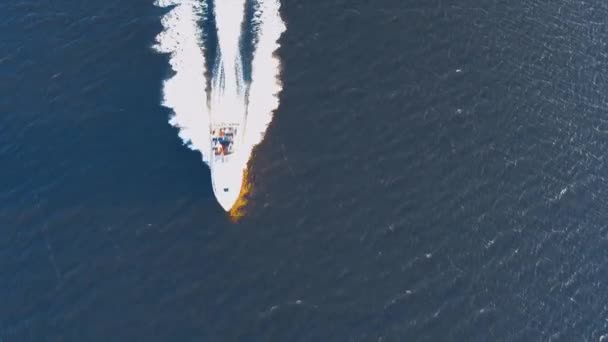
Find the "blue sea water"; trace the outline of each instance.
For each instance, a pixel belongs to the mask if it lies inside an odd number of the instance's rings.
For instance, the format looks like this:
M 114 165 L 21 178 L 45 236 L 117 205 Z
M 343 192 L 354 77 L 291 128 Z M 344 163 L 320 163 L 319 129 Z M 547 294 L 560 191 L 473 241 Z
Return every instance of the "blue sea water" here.
M 1 299 L 0 337 L 3 341 L 116 340 L 136 340 L 152 334 L 155 329 L 139 334 L 151 321 L 145 313 L 160 309 L 176 279 L 160 266 L 156 274 L 150 272 L 173 250 L 193 258 L 192 251 L 180 243 L 155 246 L 145 243 L 151 240 L 191 241 L 196 239 L 179 229 L 192 224 L 192 233 L 200 238 L 210 233 L 204 229 L 220 213 L 211 191 L 208 172 L 197 154 L 183 147 L 174 129 L 167 124 L 169 111 L 160 106 L 162 80 L 170 73 L 166 57 L 152 51 L 151 46 L 160 29 L 161 10 L 148 1 L 78 2 L 35 1 L 2 3 L 1 78 L 1 152 L 0 191 L 2 239 L 1 246 Z M 176 337 L 189 331 L 167 321 L 171 331 L 183 331 L 177 334 L 160 333 L 157 338 Z M 151 251 L 130 248 L 138 240 Z M 188 270 L 177 276 L 187 282 Z M 198 220 L 188 214 L 196 208 Z M 156 283 L 152 288 L 143 285 L 150 282 Z M 131 312 L 121 318 L 120 312 Z
M 605 75 L 608 65 L 608 6 L 602 1 L 428 1 L 283 1 L 282 14 L 288 28 L 282 39 L 283 87 L 280 107 L 250 166 L 254 190 L 242 222 L 232 223 L 214 200 L 208 171 L 199 153 L 186 148 L 169 122 L 170 110 L 161 106 L 162 82 L 171 75 L 167 57 L 152 50 L 164 10 L 149 1 L 13 1 L 0 2 L 0 341 L 600 341 L 608 339 L 608 248 L 606 167 L 604 153 L 608 146 L 608 80 Z

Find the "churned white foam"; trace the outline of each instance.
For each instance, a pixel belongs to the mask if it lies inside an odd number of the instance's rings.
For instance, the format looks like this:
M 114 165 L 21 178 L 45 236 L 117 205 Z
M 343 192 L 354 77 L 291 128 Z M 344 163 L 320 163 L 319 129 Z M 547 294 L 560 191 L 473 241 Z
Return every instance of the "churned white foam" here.
M 246 132 L 244 148 L 246 155 L 250 156 L 252 150 L 263 138 L 265 132 L 272 119 L 273 115 L 279 104 L 279 94 L 282 89 L 280 78 L 281 66 L 279 58 L 275 55 L 275 51 L 280 47 L 278 40 L 286 28 L 280 16 L 280 0 L 257 0 L 254 18 L 257 29 L 258 42 L 255 48 L 252 63 L 252 80 L 249 88 L 248 105 L 248 112 L 246 124 Z
M 208 161 L 207 151 L 209 151 L 210 138 L 209 133 L 209 115 L 206 100 L 205 88 L 207 83 L 205 77 L 206 72 L 204 51 L 202 46 L 201 33 L 198 22 L 206 9 L 206 3 L 196 0 L 157 0 L 156 5 L 161 7 L 176 6 L 161 19 L 164 30 L 156 37 L 157 43 L 154 47 L 157 51 L 170 54 L 170 64 L 175 74 L 164 82 L 163 91 L 163 105 L 173 110 L 173 115 L 169 124 L 179 128 L 179 136 L 191 149 L 200 151 L 203 155 L 203 160 Z
M 215 185 L 221 183 L 221 189 L 234 189 L 238 196 L 243 172 L 254 148 L 263 138 L 265 132 L 279 103 L 278 95 L 282 88 L 279 78 L 281 69 L 280 61 L 274 54 L 279 47 L 278 40 L 286 28 L 279 14 L 280 4 L 278 0 L 255 0 L 253 32 L 256 37 L 251 63 L 251 84 L 246 84 L 242 66 L 241 43 L 243 23 L 245 16 L 245 0 L 214 0 L 214 12 L 218 43 L 218 52 L 211 75 L 210 83 L 206 79 L 206 65 L 202 33 L 199 22 L 208 9 L 206 0 L 157 0 L 156 5 L 163 7 L 173 6 L 162 19 L 163 30 L 157 37 L 156 51 L 170 54 L 170 63 L 175 75 L 165 81 L 163 88 L 163 105 L 172 109 L 174 113 L 169 123 L 179 128 L 179 135 L 190 148 L 201 152 L 204 161 L 210 165 L 214 190 L 218 196 Z M 239 125 L 244 133 L 231 162 L 216 163 L 210 161 L 210 131 L 212 124 L 227 123 Z M 230 209 L 236 198 L 226 199 L 221 196 L 217 198 L 225 209 Z M 224 195 L 225 190 L 219 194 Z M 210 84 L 210 89 L 205 88 Z
M 230 97 L 242 92 L 243 84 L 242 65 L 240 49 L 240 39 L 245 10 L 245 0 L 222 0 L 214 2 L 214 10 L 217 32 L 220 55 L 220 61 L 218 64 L 218 69 L 214 74 L 214 86 L 213 92 L 218 93 L 223 93 Z
M 213 72 L 212 89 L 211 87 L 210 119 L 212 123 L 227 122 L 244 124 L 246 110 L 242 58 L 240 50 L 240 40 L 245 11 L 245 0 L 222 0 L 214 2 L 214 12 L 217 32 L 219 53 L 217 66 Z

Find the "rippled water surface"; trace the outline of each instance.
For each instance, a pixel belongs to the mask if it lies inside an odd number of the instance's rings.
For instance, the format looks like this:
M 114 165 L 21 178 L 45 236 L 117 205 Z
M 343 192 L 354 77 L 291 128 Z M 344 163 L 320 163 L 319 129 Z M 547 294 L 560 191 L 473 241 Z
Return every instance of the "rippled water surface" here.
M 209 172 L 198 153 L 187 149 L 169 124 L 170 110 L 161 106 L 162 81 L 171 76 L 167 57 L 152 50 L 165 10 L 148 1 L 11 1 L 0 3 L 0 340 L 5 341 L 422 341 L 599 341 L 608 339 L 608 227 L 608 172 L 604 156 L 608 146 L 608 5 L 601 1 L 455 1 L 445 0 L 309 1 L 283 0 L 282 15 L 287 27 L 281 41 L 283 89 L 279 108 L 249 167 L 254 189 L 244 219 L 233 225 L 213 198 Z

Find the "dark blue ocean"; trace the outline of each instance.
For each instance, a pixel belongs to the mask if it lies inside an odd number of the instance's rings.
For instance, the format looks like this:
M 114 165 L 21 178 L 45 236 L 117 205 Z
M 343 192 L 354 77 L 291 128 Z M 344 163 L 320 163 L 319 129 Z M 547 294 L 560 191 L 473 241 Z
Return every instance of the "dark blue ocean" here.
M 209 170 L 198 153 L 184 146 L 177 129 L 168 124 L 172 110 L 161 105 L 163 81 L 172 75 L 168 56 L 152 50 L 165 9 L 154 6 L 153 0 L 110 1 L 6 0 L 0 3 L 0 342 L 49 341 L 608 341 L 608 70 L 608 3 L 604 1 L 475 0 L 282 0 L 281 14 L 288 28 L 281 40 L 283 90 L 275 117 L 249 165 L 253 190 L 243 219 L 233 224 L 213 197 Z

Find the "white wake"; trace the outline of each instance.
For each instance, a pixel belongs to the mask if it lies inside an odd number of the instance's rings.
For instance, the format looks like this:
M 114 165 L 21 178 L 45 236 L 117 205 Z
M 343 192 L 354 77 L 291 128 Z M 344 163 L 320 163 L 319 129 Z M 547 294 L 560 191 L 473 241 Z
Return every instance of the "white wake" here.
M 279 47 L 278 40 L 285 29 L 285 25 L 280 16 L 280 0 L 256 0 L 254 17 L 257 41 L 251 63 L 251 83 L 247 85 L 244 79 L 240 44 L 242 25 L 245 15 L 245 0 L 214 0 L 214 12 L 219 46 L 217 59 L 212 71 L 211 88 L 207 90 L 205 51 L 199 22 L 209 8 L 207 0 L 157 0 L 156 5 L 162 7 L 175 6 L 162 19 L 163 30 L 157 37 L 156 51 L 170 54 L 170 64 L 176 74 L 164 82 L 163 91 L 164 98 L 162 104 L 174 111 L 169 124 L 179 128 L 179 136 L 190 148 L 200 151 L 205 162 L 209 162 L 210 140 L 210 122 L 223 120 L 230 116 L 244 119 L 245 134 L 243 144 L 240 148 L 240 154 L 248 161 L 254 147 L 261 141 L 279 103 L 278 96 L 282 88 L 279 78 L 281 69 L 280 61 L 274 54 Z M 208 103 L 206 90 L 210 92 Z
M 255 20 L 259 39 L 253 55 L 252 68 L 252 80 L 249 88 L 248 107 L 248 115 L 244 148 L 246 155 L 250 156 L 253 148 L 263 139 L 266 130 L 272 119 L 273 115 L 279 104 L 279 94 L 282 89 L 280 78 L 281 66 L 279 58 L 273 54 L 280 48 L 278 40 L 286 28 L 279 11 L 280 7 L 280 0 L 259 0 L 256 4 Z
M 204 52 L 201 46 L 201 33 L 198 23 L 200 16 L 206 9 L 206 3 L 195 0 L 158 0 L 155 5 L 163 7 L 176 6 L 161 19 L 164 29 L 157 37 L 157 43 L 154 47 L 160 52 L 170 54 L 170 63 L 175 75 L 164 82 L 163 91 L 163 105 L 172 109 L 174 113 L 170 120 L 170 124 L 179 128 L 179 136 L 190 148 L 200 151 L 203 155 L 203 160 L 208 161 L 206 151 L 210 149 L 209 132 L 209 113 L 206 103 L 205 80 L 206 66 Z

